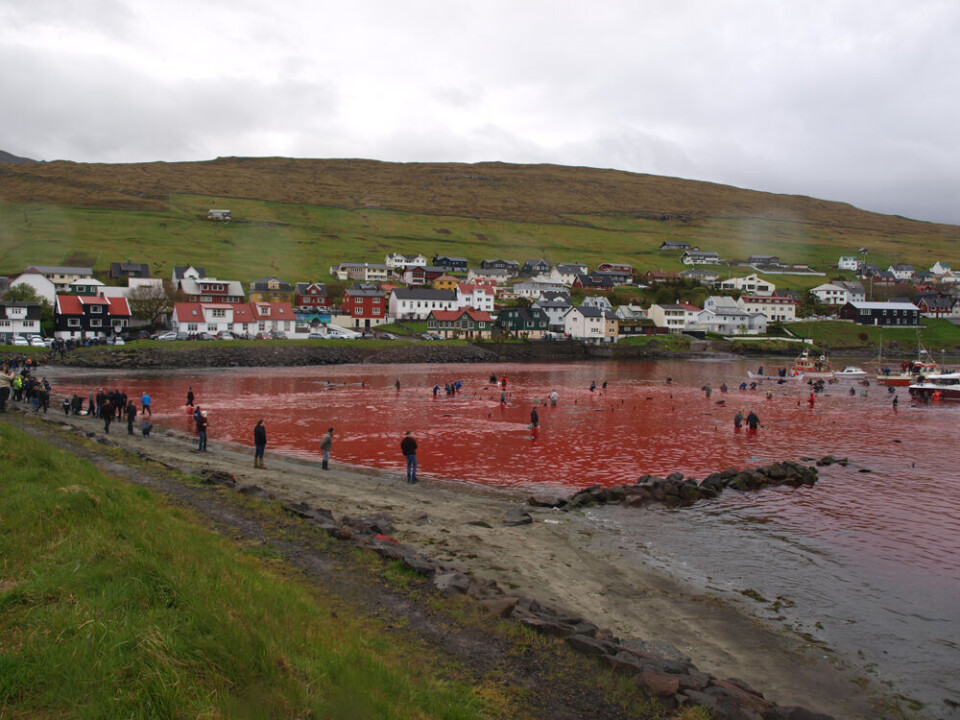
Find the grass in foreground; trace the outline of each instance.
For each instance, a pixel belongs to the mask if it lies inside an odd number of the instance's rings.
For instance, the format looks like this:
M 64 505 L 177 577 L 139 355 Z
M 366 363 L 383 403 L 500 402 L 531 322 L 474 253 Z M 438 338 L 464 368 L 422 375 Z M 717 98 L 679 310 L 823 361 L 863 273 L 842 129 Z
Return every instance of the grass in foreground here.
M 419 670 L 434 663 L 422 651 L 386 637 L 374 621 L 355 618 L 334 602 L 238 549 L 144 489 L 127 486 L 100 473 L 94 467 L 5 424 L 0 424 L 0 460 L 5 468 L 0 511 L 4 532 L 0 534 L 0 717 L 194 717 L 480 718 L 487 714 L 477 691 Z

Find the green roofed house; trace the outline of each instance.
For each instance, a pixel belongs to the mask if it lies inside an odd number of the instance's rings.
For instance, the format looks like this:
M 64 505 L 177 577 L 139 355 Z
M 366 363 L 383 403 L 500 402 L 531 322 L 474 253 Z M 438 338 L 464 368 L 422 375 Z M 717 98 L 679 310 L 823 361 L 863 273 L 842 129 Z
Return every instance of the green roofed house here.
M 543 310 L 532 308 L 507 308 L 500 311 L 496 321 L 496 326 L 505 335 L 525 339 L 542 339 L 545 333 L 549 331 L 549 318 Z
M 490 339 L 494 325 L 492 317 L 488 312 L 476 310 L 469 308 L 462 308 L 457 310 L 432 310 L 427 319 L 428 332 L 439 334 L 442 338 Z

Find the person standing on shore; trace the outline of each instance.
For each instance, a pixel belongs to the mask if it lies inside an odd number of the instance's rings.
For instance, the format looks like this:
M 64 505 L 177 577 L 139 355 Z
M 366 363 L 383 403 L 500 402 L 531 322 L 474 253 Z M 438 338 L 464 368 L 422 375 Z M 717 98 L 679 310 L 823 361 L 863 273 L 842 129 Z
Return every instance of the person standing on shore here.
M 135 402 L 131 399 L 128 403 L 126 409 L 127 428 L 129 436 L 134 434 L 133 428 L 137 412 L 137 408 Z
M 192 387 L 188 387 L 188 390 L 186 398 L 186 406 L 193 407 L 194 403 L 194 394 L 192 390 Z
M 405 456 L 407 469 L 407 482 L 413 484 L 418 482 L 416 475 L 417 469 L 417 459 L 416 452 L 418 445 L 416 441 L 412 436 L 411 431 L 407 430 L 404 437 L 401 441 L 400 445 L 402 453 Z
M 109 435 L 109 427 L 113 419 L 115 413 L 114 409 L 109 400 L 105 399 L 103 403 L 100 407 L 100 413 L 104 423 L 104 432 Z
M 324 470 L 329 470 L 329 461 L 333 438 L 334 428 L 330 427 L 327 432 L 322 438 L 319 445 L 320 449 L 323 453 L 322 468 Z
M 12 382 L 15 377 L 15 373 L 8 369 L 7 363 L 3 362 L 0 366 L 0 412 L 6 412 L 6 403 L 10 397 L 12 390 Z
M 150 415 L 152 418 L 151 402 L 151 398 L 148 393 L 144 392 L 141 398 L 142 414 L 145 415 Z
M 208 426 L 207 411 L 201 411 L 200 416 L 197 422 L 198 440 L 198 452 L 207 452 L 207 432 Z
M 254 467 L 261 469 L 266 469 L 264 463 L 264 453 L 267 440 L 264 422 L 261 418 L 257 423 L 254 429 L 255 456 Z

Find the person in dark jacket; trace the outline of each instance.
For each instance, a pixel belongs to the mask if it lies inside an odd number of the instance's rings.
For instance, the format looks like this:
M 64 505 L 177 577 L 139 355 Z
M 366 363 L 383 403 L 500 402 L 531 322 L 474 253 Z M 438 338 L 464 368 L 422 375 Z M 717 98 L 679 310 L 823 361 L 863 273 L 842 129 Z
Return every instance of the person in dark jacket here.
M 201 411 L 200 416 L 197 422 L 198 440 L 198 452 L 207 452 L 207 432 L 208 426 L 207 411 Z
M 264 452 L 267 441 L 266 432 L 263 420 L 261 418 L 257 423 L 254 429 L 255 458 L 254 463 L 254 468 L 266 469 L 264 463 Z
M 416 451 L 418 446 L 416 440 L 411 436 L 411 431 L 407 430 L 400 444 L 401 450 L 406 459 L 407 467 L 407 482 L 412 484 L 418 482 L 416 477 L 417 465 L 417 460 Z
M 109 435 L 109 427 L 114 417 L 114 409 L 108 400 L 104 399 L 103 403 L 100 407 L 101 416 L 104 422 L 104 432 Z
M 127 403 L 126 410 L 127 428 L 129 436 L 134 434 L 133 426 L 134 428 L 134 423 L 137 413 L 137 405 L 131 400 Z
M 531 423 L 530 422 L 531 428 L 538 428 L 539 422 L 539 418 L 538 413 L 536 407 L 532 408 L 530 417 Z

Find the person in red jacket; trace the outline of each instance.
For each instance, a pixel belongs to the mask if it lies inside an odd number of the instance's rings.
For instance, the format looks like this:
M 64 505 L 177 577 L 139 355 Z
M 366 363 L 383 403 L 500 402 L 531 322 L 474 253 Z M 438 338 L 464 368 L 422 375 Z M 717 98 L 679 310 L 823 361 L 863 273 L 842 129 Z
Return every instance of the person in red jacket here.
M 400 444 L 401 450 L 406 459 L 407 465 L 407 482 L 412 484 L 418 482 L 416 475 L 417 467 L 417 460 L 416 451 L 418 446 L 416 440 L 411 436 L 411 431 L 407 430 Z

